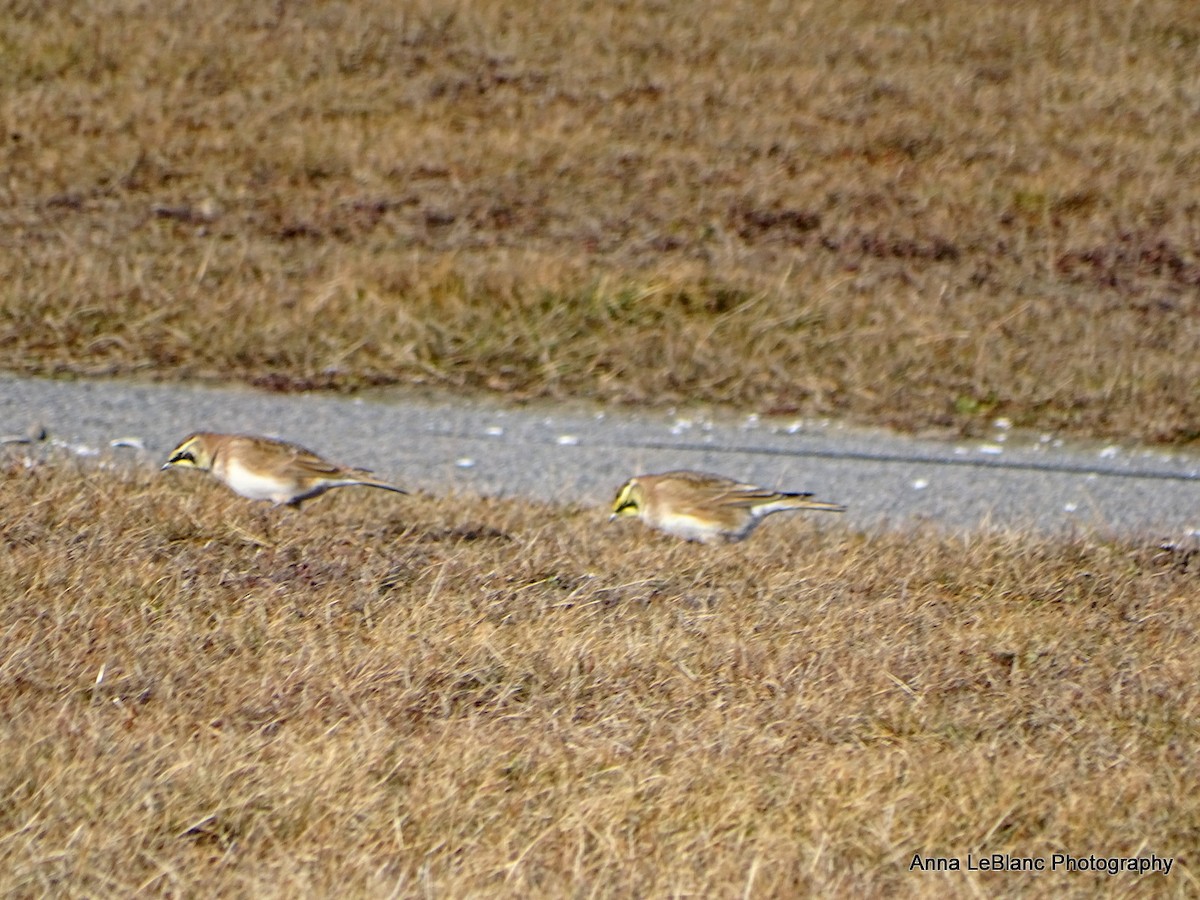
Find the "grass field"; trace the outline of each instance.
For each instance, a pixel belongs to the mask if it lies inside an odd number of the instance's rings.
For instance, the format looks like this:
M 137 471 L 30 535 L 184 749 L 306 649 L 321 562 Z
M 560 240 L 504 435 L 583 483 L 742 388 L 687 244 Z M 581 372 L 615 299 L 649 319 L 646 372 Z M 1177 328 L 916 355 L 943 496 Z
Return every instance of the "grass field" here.
M 287 2 L 101 0 L 87 4 L 3 0 L 0 20 L 0 369 L 31 374 L 245 382 L 281 392 L 417 385 L 514 399 L 575 398 L 641 406 L 695 404 L 972 435 L 1004 416 L 1016 427 L 1195 447 L 1200 437 L 1200 27 L 1191 0 L 643 3 Z M 0 451 L 0 896 L 786 897 L 791 896 L 1195 896 L 1200 893 L 1200 550 L 1089 534 L 858 532 L 836 521 L 776 516 L 744 544 L 709 549 L 680 543 L 596 511 L 456 495 L 399 497 L 343 490 L 296 512 L 251 504 L 210 483 Z M 1170 876 L 910 872 L 913 855 L 959 857 L 1170 856 Z
M 708 403 L 922 429 L 978 430 L 995 417 L 1074 434 L 1193 444 L 1200 435 L 1200 266 L 1196 187 L 1200 182 L 1200 33 L 1190 0 L 1036 2 L 777 3 L 731 0 L 694 5 L 452 2 L 147 3 L 135 0 L 74 4 L 11 1 L 0 16 L 0 367 L 14 372 L 239 380 L 283 390 L 425 383 L 520 398 L 573 396 L 636 404 Z
M 209 480 L 106 471 L 62 461 L 28 465 L 10 450 L 0 480 L 0 799 L 0 892 L 6 896 L 128 897 L 137 892 L 174 896 L 1030 896 L 1194 896 L 1197 891 L 1200 625 L 1198 554 L 1087 536 L 859 534 L 832 523 L 777 516 L 745 544 L 710 549 L 673 541 L 626 522 L 608 526 L 602 512 L 461 497 L 398 497 L 343 490 L 296 512 L 247 503 Z M 1046 857 L 1054 853 L 1174 857 L 1171 875 L 910 873 L 912 855 Z

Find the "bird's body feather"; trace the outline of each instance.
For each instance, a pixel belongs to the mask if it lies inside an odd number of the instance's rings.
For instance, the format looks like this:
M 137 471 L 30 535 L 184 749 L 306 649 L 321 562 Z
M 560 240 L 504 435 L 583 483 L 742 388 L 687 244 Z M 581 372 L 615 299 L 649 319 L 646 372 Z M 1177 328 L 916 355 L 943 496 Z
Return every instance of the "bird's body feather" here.
M 295 443 L 261 436 L 202 432 L 191 435 L 178 445 L 163 468 L 176 466 L 207 471 L 241 496 L 255 500 L 268 500 L 277 505 L 283 504 L 298 505 L 303 501 L 337 487 L 364 486 L 406 493 L 402 488 L 374 478 L 367 471 L 338 465 Z
M 775 512 L 804 509 L 842 512 L 845 508 L 838 504 L 813 499 L 812 494 L 775 491 L 721 476 L 685 470 L 678 470 L 654 475 L 642 475 L 628 481 L 617 494 L 613 504 L 613 516 L 636 516 L 652 527 L 687 540 L 709 543 L 740 540 L 749 535 L 763 517 Z

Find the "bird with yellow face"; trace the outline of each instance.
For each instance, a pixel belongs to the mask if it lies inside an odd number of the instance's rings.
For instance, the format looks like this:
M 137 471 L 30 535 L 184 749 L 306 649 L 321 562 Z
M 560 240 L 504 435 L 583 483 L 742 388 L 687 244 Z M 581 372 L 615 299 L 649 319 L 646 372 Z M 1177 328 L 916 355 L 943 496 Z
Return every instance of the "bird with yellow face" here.
M 621 487 L 613 501 L 611 519 L 628 516 L 639 518 L 644 524 L 679 538 L 710 544 L 743 540 L 752 532 L 765 516 L 777 512 L 795 510 L 845 511 L 844 505 L 813 499 L 813 494 L 780 492 L 741 482 L 719 475 L 683 470 L 641 476 L 629 480 Z
M 365 470 L 345 467 L 328 461 L 298 444 L 261 436 L 199 432 L 188 436 L 172 451 L 162 469 L 187 468 L 208 472 L 240 496 L 254 500 L 269 500 L 275 505 L 299 506 L 302 502 L 334 488 L 350 486 L 365 486 L 406 494 L 402 488 L 374 478 Z

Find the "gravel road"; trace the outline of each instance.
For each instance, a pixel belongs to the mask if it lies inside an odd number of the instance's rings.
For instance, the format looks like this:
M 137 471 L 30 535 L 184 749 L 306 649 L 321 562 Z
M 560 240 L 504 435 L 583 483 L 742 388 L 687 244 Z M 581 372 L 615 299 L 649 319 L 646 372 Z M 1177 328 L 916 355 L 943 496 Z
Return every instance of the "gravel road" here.
M 819 497 L 846 503 L 848 522 L 864 529 L 903 527 L 918 519 L 956 529 L 1031 527 L 1042 531 L 1140 535 L 1154 540 L 1195 542 L 1200 535 L 1200 457 L 1131 446 L 1065 444 L 1050 435 L 1018 435 L 999 424 L 987 442 L 916 439 L 822 422 L 710 417 L 685 413 L 635 414 L 580 405 L 505 407 L 481 402 L 390 394 L 377 398 L 269 394 L 248 389 L 103 381 L 51 381 L 0 375 L 0 435 L 11 440 L 44 429 L 48 439 L 34 444 L 8 443 L 2 452 L 28 453 L 33 448 L 63 448 L 85 456 L 110 456 L 157 467 L 179 439 L 193 430 L 242 431 L 286 437 L 343 463 L 366 467 L 407 487 L 435 492 L 457 490 L 604 506 L 628 475 L 683 467 L 708 470 L 783 489 L 814 491 Z

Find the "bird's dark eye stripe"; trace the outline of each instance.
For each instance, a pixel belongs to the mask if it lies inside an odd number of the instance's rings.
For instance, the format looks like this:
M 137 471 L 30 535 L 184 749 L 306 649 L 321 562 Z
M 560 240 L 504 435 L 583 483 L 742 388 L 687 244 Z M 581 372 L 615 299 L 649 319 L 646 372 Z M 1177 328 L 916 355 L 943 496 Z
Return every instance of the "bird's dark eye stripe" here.
M 169 461 L 173 463 L 183 461 L 195 462 L 195 458 L 191 452 L 185 451 L 175 454 Z

